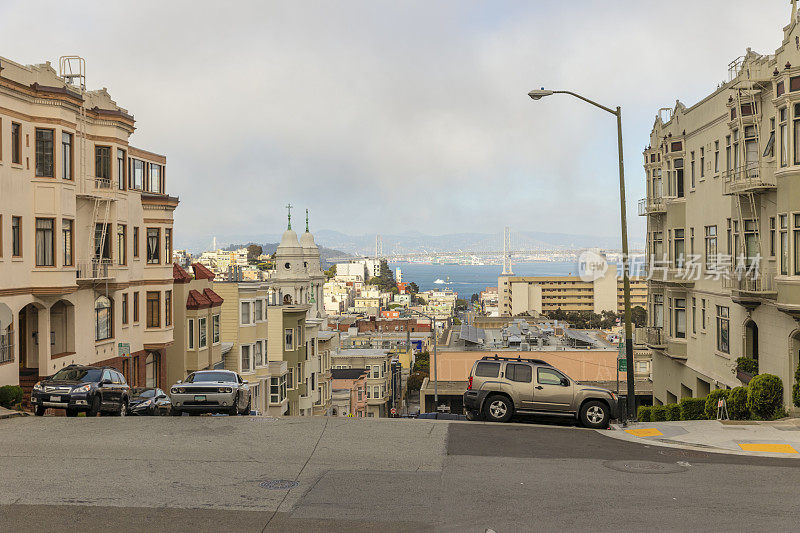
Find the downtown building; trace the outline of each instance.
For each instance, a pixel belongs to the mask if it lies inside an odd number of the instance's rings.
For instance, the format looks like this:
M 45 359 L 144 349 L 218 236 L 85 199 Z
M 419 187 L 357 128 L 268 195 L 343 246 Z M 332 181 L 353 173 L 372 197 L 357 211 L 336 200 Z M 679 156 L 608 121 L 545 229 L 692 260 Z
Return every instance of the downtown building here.
M 115 103 L 105 89 L 89 91 L 85 88 L 84 66 L 81 58 L 61 58 L 58 72 L 48 63 L 26 67 L 0 57 L 0 384 L 22 384 L 27 399 L 34 382 L 70 364 L 110 365 L 123 372 L 130 385 L 165 387 L 165 350 L 173 341 L 172 247 L 173 213 L 179 201 L 166 193 L 165 157 L 130 145 L 135 124 L 134 117 Z
M 750 50 L 729 65 L 728 81 L 691 108 L 679 103 L 658 113 L 644 157 L 648 196 L 639 203 L 639 214 L 647 217 L 647 237 L 650 267 L 647 342 L 653 353 L 654 403 L 672 403 L 684 397 L 703 397 L 712 390 L 743 385 L 737 376 L 736 361 L 740 356 L 757 359 L 760 373 L 776 374 L 783 380 L 785 405 L 791 406 L 791 390 L 800 352 L 800 110 L 800 26 L 795 8 L 775 55 L 760 55 Z

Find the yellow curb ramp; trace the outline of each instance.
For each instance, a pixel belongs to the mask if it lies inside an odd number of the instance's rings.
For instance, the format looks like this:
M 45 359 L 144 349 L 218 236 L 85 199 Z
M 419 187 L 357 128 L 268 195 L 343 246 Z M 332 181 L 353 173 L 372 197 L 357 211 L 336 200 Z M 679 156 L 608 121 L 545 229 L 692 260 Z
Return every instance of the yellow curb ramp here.
M 792 446 L 788 444 L 760 443 L 738 443 L 738 446 L 745 451 L 775 453 L 779 453 L 798 454 L 799 452 Z
M 641 429 L 632 429 L 624 430 L 630 434 L 639 437 L 661 436 L 664 434 L 656 428 L 643 428 Z

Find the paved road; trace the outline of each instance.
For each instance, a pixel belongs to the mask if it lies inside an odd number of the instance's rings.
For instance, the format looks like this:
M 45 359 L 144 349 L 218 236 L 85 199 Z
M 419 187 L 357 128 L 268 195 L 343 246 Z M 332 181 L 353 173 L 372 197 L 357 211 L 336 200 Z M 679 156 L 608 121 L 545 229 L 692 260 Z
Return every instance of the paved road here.
M 797 503 L 800 469 L 799 461 L 744 457 L 658 447 L 611 439 L 599 432 L 572 427 L 407 420 L 217 417 L 116 419 L 112 418 L 26 418 L 0 420 L 0 531 L 188 531 L 479 531 L 621 531 L 651 529 L 682 531 L 770 530 L 795 531 L 800 518 Z M 294 488 L 265 489 L 261 484 L 268 481 L 298 483 Z

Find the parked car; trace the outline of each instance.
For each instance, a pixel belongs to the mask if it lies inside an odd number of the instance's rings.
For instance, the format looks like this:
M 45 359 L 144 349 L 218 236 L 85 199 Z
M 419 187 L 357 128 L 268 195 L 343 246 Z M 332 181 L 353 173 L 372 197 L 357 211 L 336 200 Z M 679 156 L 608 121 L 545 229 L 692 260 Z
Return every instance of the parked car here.
M 81 365 L 70 365 L 63 368 L 51 377 L 34 384 L 31 399 L 36 416 L 42 416 L 48 408 L 65 408 L 67 416 L 76 416 L 80 412 L 86 412 L 89 417 L 107 413 L 119 416 L 127 415 L 128 400 L 130 396 L 130 389 L 123 375 L 115 369 L 108 367 L 101 368 Z
M 248 383 L 241 378 L 236 372 L 225 370 L 206 370 L 192 373 L 183 381 L 179 381 L 171 387 L 170 392 L 172 407 L 172 414 L 179 417 L 184 411 L 191 414 L 204 413 L 225 413 L 230 415 L 245 414 L 250 413 L 251 401 L 251 395 Z
M 543 360 L 487 356 L 475 362 L 468 377 L 468 388 L 463 397 L 467 418 L 472 420 L 482 418 L 489 421 L 508 422 L 514 414 L 542 414 L 577 418 L 583 426 L 594 428 L 607 427 L 610 419 L 617 417 L 618 398 L 614 393 L 604 388 L 580 385 Z
M 128 407 L 128 413 L 134 415 L 162 416 L 169 415 L 171 410 L 171 401 L 167 394 L 159 388 L 138 387 L 131 389 L 131 394 Z

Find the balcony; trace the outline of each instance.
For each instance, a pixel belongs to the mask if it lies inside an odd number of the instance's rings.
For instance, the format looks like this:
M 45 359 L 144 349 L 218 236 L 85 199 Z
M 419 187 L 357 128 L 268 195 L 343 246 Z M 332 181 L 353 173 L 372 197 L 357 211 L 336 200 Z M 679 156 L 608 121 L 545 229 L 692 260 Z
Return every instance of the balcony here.
M 673 267 L 670 262 L 670 266 L 658 265 L 654 267 L 649 261 L 646 266 L 649 276 L 649 282 L 658 284 L 687 287 L 693 287 L 700 271 L 694 271 L 688 267 L 680 268 Z
M 762 271 L 757 270 L 740 272 L 730 271 L 728 275 L 723 277 L 722 283 L 723 288 L 731 290 L 731 297 L 733 301 L 750 309 L 757 307 L 763 298 L 777 298 L 777 289 L 775 283 L 775 272 L 771 270 L 766 269 Z
M 79 282 L 83 281 L 88 282 L 95 281 L 108 280 L 114 278 L 110 271 L 111 261 L 110 259 L 95 258 L 87 261 L 79 261 L 77 265 L 77 279 Z
M 642 328 L 644 335 L 644 342 L 649 348 L 662 349 L 666 348 L 666 339 L 662 327 L 651 327 Z
M 86 198 L 98 198 L 113 199 L 114 197 L 115 189 L 113 188 L 111 180 L 106 178 L 90 178 L 85 182 L 86 184 L 85 190 L 78 192 L 78 196 Z
M 663 197 L 650 197 L 639 200 L 638 206 L 639 212 L 639 216 L 643 216 L 666 213 L 666 206 Z
M 764 167 L 760 167 L 757 162 L 751 162 L 737 168 L 729 170 L 724 173 L 723 194 L 727 195 L 731 195 L 755 192 L 760 192 L 777 189 L 776 179 L 774 173 L 766 172 Z

